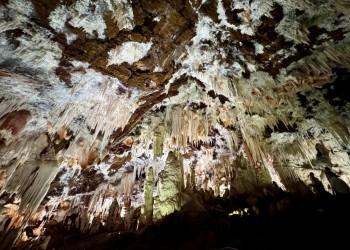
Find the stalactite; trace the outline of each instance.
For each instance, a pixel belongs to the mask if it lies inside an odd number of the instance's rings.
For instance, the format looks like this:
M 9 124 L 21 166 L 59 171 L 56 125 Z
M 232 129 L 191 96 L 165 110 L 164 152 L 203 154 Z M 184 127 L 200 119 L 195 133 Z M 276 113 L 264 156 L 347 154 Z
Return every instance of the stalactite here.
M 114 199 L 112 203 L 109 208 L 109 212 L 107 217 L 106 220 L 106 228 L 111 231 L 116 229 L 116 225 L 115 223 L 120 217 L 120 207 L 118 201 L 116 197 L 114 197 Z
M 246 132 L 245 128 L 241 128 L 243 139 L 244 137 L 248 150 L 249 148 L 249 153 L 251 156 L 252 157 L 251 160 L 252 165 L 261 164 L 264 160 L 266 158 L 265 154 L 262 149 L 259 139 L 255 138 L 253 138 L 250 134 Z
M 126 218 L 129 216 L 131 208 L 131 196 L 135 179 L 134 173 L 126 173 L 126 174 L 122 179 L 119 188 L 120 191 L 119 192 L 121 195 L 123 201 L 121 204 L 122 208 L 121 213 L 121 217 Z
M 175 143 L 173 143 L 179 147 L 179 148 L 187 145 L 187 141 L 182 140 L 184 139 L 183 122 L 183 111 L 182 107 L 178 106 L 177 106 L 173 108 L 171 120 L 171 135 L 175 141 Z
M 264 166 L 266 167 L 269 172 L 269 174 L 272 180 L 273 181 L 280 187 L 284 190 L 286 189 L 283 183 L 283 181 L 279 173 L 275 168 L 274 166 L 273 159 L 270 155 L 267 155 L 266 162 L 264 162 Z
M 224 133 L 224 136 L 227 142 L 228 147 L 232 155 L 238 148 L 238 145 L 239 141 L 237 133 L 234 131 L 226 131 L 228 132 Z

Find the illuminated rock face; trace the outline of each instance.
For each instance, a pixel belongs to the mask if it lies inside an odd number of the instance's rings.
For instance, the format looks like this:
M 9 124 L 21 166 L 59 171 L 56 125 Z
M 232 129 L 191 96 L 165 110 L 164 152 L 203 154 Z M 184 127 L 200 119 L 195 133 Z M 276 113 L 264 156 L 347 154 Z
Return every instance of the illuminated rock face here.
M 93 233 L 103 229 L 114 230 L 136 229 L 140 212 L 146 221 L 156 220 L 180 208 L 189 201 L 193 188 L 207 190 L 216 195 L 223 195 L 228 187 L 230 197 L 258 193 L 274 181 L 283 188 L 292 191 L 298 179 L 308 184 L 308 175 L 311 170 L 327 185 L 322 169 L 328 165 L 350 184 L 349 131 L 350 107 L 346 87 L 350 78 L 350 35 L 349 1 L 291 1 L 273 0 L 233 1 L 227 0 L 185 1 L 67 0 L 63 1 L 25 0 L 0 0 L 0 194 L 3 198 L 0 209 L 1 240 L 0 249 L 6 247 L 16 240 L 25 241 L 21 231 L 28 225 L 35 227 L 37 235 L 44 228 L 75 228 L 85 233 Z M 38 224 L 43 214 L 53 219 Z M 152 169 L 154 180 L 145 177 Z
M 182 167 L 175 155 L 172 151 L 168 154 L 164 170 L 159 173 L 158 188 L 158 196 L 155 198 L 154 203 L 153 219 L 158 220 L 163 217 L 175 211 L 179 211 L 182 205 L 186 203 L 184 194 L 182 192 L 182 185 L 183 180 Z

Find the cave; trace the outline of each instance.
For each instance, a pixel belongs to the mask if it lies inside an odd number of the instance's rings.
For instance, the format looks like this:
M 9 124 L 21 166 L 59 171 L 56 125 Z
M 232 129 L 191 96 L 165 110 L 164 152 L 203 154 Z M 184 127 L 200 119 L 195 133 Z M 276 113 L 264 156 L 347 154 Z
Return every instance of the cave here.
M 126 249 L 173 250 L 202 249 L 264 250 L 279 249 L 347 249 L 347 228 L 350 224 L 350 102 L 348 91 L 350 82 L 350 0 L 172 0 L 0 0 L 0 250 Z M 345 192 L 337 191 L 332 178 L 342 181 Z

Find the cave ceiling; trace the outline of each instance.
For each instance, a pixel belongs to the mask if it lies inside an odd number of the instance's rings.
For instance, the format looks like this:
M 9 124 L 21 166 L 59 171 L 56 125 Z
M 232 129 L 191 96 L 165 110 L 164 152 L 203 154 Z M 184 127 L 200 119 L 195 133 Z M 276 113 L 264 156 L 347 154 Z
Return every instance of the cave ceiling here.
M 77 197 L 92 196 L 97 207 L 109 206 L 99 200 L 102 192 L 106 196 L 116 192 L 134 194 L 132 200 L 134 207 L 142 204 L 143 181 L 139 183 L 151 165 L 156 173 L 160 173 L 171 159 L 167 159 L 169 152 L 175 153 L 185 174 L 197 174 L 214 169 L 218 181 L 238 176 L 245 178 L 258 178 L 263 183 L 272 179 L 282 186 L 286 175 L 304 179 L 310 169 L 316 171 L 326 164 L 336 166 L 346 180 L 350 182 L 349 135 L 349 98 L 346 91 L 350 75 L 350 1 L 295 0 L 239 0 L 235 1 L 225 0 L 154 0 L 66 0 L 56 1 L 34 0 L 0 0 L 0 187 L 2 192 L 15 193 L 20 201 L 17 209 L 31 211 L 20 221 L 28 221 L 41 206 L 47 204 L 51 207 L 62 201 L 76 202 Z M 238 191 L 251 190 L 242 183 L 236 187 Z M 198 187 L 203 187 L 203 181 L 196 179 Z M 82 198 L 81 202 L 92 203 Z

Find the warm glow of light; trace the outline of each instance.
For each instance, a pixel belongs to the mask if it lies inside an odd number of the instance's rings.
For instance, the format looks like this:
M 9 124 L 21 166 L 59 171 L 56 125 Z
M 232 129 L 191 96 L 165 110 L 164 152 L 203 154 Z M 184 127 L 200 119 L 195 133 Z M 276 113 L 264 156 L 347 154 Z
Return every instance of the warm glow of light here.
M 244 213 L 248 215 L 249 215 L 249 208 L 245 208 L 242 210 L 235 210 L 231 213 L 229 213 L 229 216 L 238 215 L 240 215 L 242 217 Z
M 240 213 L 240 211 L 236 210 L 233 211 L 233 212 L 228 215 L 230 216 L 235 215 L 239 215 Z

